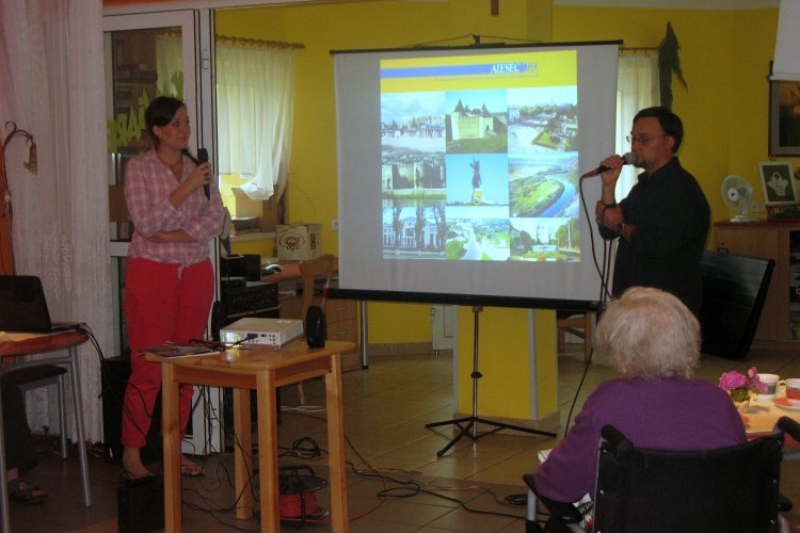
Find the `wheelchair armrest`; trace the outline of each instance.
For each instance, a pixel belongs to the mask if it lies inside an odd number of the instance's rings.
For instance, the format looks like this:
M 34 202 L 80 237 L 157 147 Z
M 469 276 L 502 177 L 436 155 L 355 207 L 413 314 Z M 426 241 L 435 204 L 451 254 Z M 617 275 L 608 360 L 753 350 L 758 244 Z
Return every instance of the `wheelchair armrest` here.
M 608 444 L 608 449 L 616 458 L 622 458 L 633 452 L 633 443 L 625 437 L 625 435 L 612 425 L 605 425 L 601 430 L 601 436 Z
M 777 428 L 785 433 L 790 435 L 794 440 L 800 441 L 800 423 L 791 418 L 786 416 L 781 416 L 776 425 Z
M 791 511 L 793 505 L 792 501 L 783 495 L 779 493 L 778 504 L 778 508 L 779 512 L 783 513 Z
M 532 474 L 523 474 L 523 480 L 530 490 L 535 494 L 538 501 L 542 503 L 552 516 L 559 518 L 563 523 L 578 523 L 583 519 L 582 515 L 576 506 L 572 503 L 556 501 L 543 496 L 536 491 L 535 482 L 535 476 Z
M 551 516 L 555 516 L 565 524 L 578 523 L 583 519 L 583 516 L 576 506 L 572 503 L 555 501 L 537 494 L 539 500 L 551 514 Z

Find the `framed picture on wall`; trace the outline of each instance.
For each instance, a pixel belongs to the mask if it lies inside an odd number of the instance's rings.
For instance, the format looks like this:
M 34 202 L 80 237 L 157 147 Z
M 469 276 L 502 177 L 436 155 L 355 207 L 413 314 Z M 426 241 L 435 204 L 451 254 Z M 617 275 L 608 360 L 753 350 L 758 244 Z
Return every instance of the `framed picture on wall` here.
M 799 204 L 796 186 L 791 164 L 786 162 L 760 162 L 759 169 L 764 196 L 766 206 L 785 206 Z
M 794 81 L 769 81 L 769 155 L 774 157 L 787 156 L 800 156 L 800 82 Z

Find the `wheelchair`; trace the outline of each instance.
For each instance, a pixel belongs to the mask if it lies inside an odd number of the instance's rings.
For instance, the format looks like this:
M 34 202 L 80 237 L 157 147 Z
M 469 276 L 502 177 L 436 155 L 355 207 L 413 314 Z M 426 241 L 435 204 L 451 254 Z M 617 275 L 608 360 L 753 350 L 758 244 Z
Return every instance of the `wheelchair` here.
M 800 441 L 800 424 L 785 416 L 779 419 L 773 432 L 738 445 L 706 451 L 678 452 L 638 448 L 617 429 L 609 425 L 603 428 L 599 447 L 597 475 L 593 505 L 593 533 L 789 533 L 788 522 L 779 514 L 791 510 L 791 503 L 779 494 L 780 471 L 785 433 Z M 529 489 L 526 533 L 552 532 L 585 532 L 580 524 L 584 516 L 574 504 L 550 500 L 535 493 L 535 474 L 524 474 L 523 479 Z M 546 509 L 548 515 L 543 526 L 536 521 L 537 501 Z

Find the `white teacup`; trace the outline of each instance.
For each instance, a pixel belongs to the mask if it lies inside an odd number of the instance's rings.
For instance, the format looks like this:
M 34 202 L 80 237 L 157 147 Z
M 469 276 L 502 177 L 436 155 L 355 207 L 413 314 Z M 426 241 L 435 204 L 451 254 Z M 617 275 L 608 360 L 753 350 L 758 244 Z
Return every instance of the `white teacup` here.
M 760 373 L 757 376 L 757 380 L 766 386 L 768 390 L 764 393 L 757 393 L 755 399 L 760 402 L 770 402 L 774 400 L 777 393 L 778 385 L 780 381 L 780 376 L 776 374 Z

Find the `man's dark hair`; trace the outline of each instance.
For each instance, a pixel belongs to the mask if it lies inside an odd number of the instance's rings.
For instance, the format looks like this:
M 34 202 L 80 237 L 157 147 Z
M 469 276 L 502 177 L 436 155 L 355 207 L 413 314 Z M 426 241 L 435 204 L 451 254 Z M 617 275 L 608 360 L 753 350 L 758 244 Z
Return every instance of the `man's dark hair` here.
M 634 123 L 641 118 L 652 117 L 657 118 L 661 127 L 665 134 L 673 138 L 675 141 L 672 151 L 674 155 L 677 152 L 682 142 L 683 134 L 683 125 L 681 119 L 669 109 L 665 107 L 658 106 L 642 109 L 636 114 L 633 121 Z

